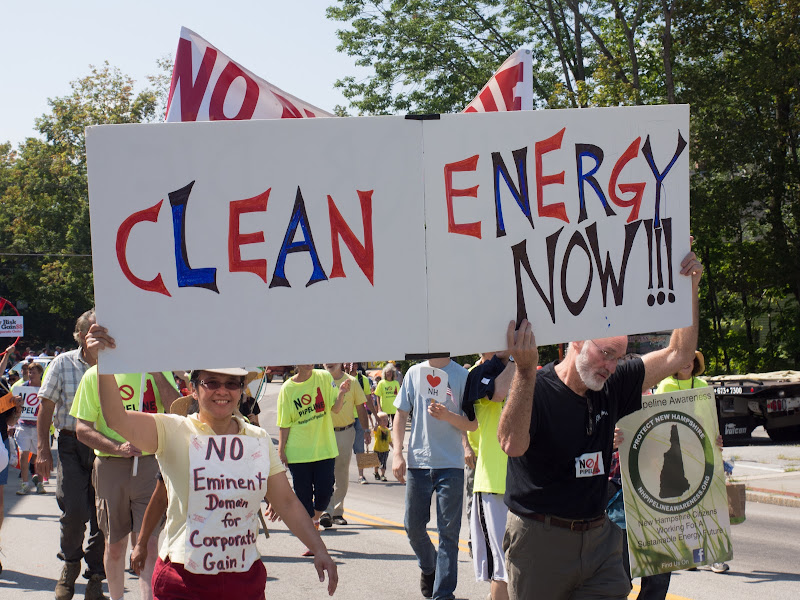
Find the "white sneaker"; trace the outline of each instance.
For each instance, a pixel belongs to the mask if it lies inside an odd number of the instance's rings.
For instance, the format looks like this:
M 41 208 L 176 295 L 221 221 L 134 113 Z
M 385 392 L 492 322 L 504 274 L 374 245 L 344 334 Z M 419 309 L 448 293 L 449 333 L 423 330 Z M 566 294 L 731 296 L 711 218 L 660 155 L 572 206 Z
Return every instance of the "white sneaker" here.
M 19 495 L 25 495 L 29 494 L 33 491 L 33 487 L 30 483 L 26 482 L 23 482 L 19 490 L 17 490 L 16 494 Z
M 711 570 L 715 573 L 726 573 L 730 568 L 728 564 L 724 562 L 719 563 L 713 563 L 711 566 Z

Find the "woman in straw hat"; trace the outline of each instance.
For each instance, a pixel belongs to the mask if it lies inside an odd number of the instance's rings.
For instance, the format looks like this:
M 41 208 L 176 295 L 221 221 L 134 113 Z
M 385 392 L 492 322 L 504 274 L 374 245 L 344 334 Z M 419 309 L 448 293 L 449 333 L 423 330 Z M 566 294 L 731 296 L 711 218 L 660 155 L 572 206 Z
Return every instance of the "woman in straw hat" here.
M 265 431 L 246 422 L 238 413 L 237 409 L 247 371 L 243 369 L 199 369 L 191 372 L 192 396 L 198 402 L 198 413 L 187 417 L 171 414 L 151 414 L 125 410 L 113 375 L 99 375 L 100 402 L 106 423 L 136 447 L 156 455 L 169 496 L 165 534 L 153 576 L 154 600 L 179 598 L 214 599 L 220 597 L 265 598 L 266 571 L 256 546 L 260 502 L 265 496 L 273 510 L 314 554 L 314 564 L 321 583 L 328 574 L 328 591 L 332 596 L 338 584 L 337 569 L 306 511 L 293 492 L 273 444 Z M 90 329 L 86 339 L 89 353 L 116 346 L 104 327 L 95 324 Z
M 692 361 L 683 366 L 678 372 L 660 382 L 655 391 L 655 393 L 684 390 L 704 387 L 708 387 L 707 382 L 699 377 L 705 370 L 704 357 L 700 351 L 695 351 L 695 355 Z

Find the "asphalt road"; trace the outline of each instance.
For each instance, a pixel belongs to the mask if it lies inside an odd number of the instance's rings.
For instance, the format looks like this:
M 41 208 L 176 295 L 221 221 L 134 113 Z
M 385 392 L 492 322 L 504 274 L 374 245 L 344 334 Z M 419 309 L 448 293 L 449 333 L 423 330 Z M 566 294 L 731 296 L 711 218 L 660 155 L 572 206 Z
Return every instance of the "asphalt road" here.
M 356 484 L 357 472 L 353 461 L 345 515 L 350 523 L 324 532 L 323 537 L 338 565 L 340 584 L 335 597 L 345 600 L 383 599 L 402 600 L 419 598 L 419 570 L 402 528 L 404 487 L 391 479 L 387 483 L 372 481 L 367 485 Z M 732 528 L 734 554 L 729 574 L 717 575 L 706 569 L 674 574 L 669 599 L 714 600 L 733 600 L 759 598 L 774 600 L 796 600 L 800 586 L 800 535 L 800 509 L 748 502 L 746 522 Z M 55 479 L 47 484 L 48 495 L 18 497 L 14 493 L 17 488 L 16 472 L 12 471 L 11 483 L 6 487 L 6 519 L 0 537 L 4 570 L 0 578 L 0 599 L 50 600 L 62 565 L 55 555 L 58 551 L 59 513 L 54 496 Z M 280 524 L 270 525 L 270 539 L 261 535 L 258 543 L 269 574 L 267 593 L 272 598 L 321 598 L 326 596 L 324 586 L 318 581 L 310 559 L 301 557 L 302 545 Z M 726 450 L 737 454 L 737 465 L 746 462 L 771 466 L 800 458 L 800 447 L 786 446 L 770 449 L 760 445 L 753 448 L 741 447 Z M 463 522 L 457 598 L 483 600 L 488 592 L 488 584 L 476 584 L 466 547 L 467 529 Z M 267 396 L 262 403 L 262 423 L 276 439 L 274 400 L 281 382 L 269 384 Z M 139 599 L 137 578 L 127 575 L 126 598 Z M 82 598 L 84 580 L 79 579 L 75 598 Z

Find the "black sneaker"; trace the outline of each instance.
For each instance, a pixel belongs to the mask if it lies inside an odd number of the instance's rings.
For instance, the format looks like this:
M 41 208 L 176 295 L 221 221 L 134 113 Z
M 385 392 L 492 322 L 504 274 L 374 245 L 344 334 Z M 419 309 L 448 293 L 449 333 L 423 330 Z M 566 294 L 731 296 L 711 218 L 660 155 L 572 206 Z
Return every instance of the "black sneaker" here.
M 421 573 L 420 580 L 420 589 L 423 597 L 429 599 L 433 597 L 433 590 L 435 578 L 435 571 L 430 574 Z
M 332 527 L 332 519 L 330 513 L 323 513 L 320 517 L 319 522 L 321 526 L 327 529 Z

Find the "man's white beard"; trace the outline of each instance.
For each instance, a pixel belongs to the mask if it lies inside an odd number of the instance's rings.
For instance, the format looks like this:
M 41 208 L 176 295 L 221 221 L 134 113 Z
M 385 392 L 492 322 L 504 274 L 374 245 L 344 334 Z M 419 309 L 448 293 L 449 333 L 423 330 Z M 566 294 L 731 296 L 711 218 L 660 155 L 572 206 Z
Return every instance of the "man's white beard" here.
M 605 380 L 600 377 L 595 375 L 592 370 L 587 352 L 589 342 L 587 340 L 584 344 L 580 352 L 576 358 L 576 369 L 582 382 L 590 389 L 594 391 L 602 390 L 605 384 Z

